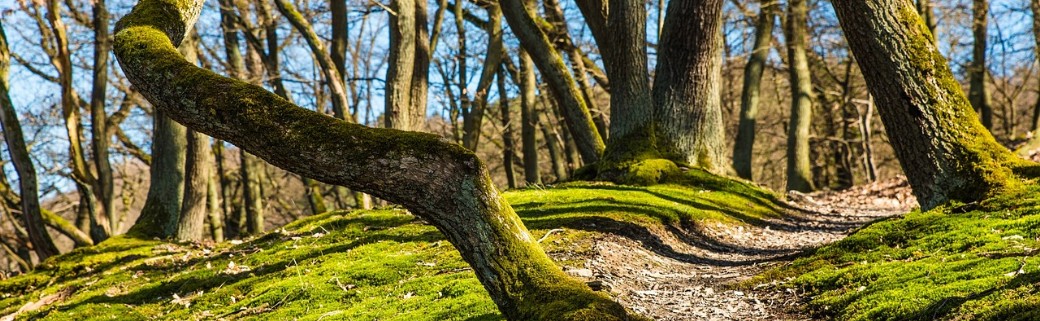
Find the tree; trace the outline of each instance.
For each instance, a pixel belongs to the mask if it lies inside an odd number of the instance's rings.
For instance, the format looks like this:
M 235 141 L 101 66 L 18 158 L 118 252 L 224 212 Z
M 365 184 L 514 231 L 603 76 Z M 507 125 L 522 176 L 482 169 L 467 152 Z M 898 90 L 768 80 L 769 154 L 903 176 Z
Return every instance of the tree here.
M 426 0 L 395 0 L 390 3 L 396 14 L 390 16 L 390 54 L 389 65 L 387 69 L 384 117 L 386 127 L 414 131 L 422 130 L 426 119 L 427 84 L 431 48 L 427 26 Z
M 182 201 L 177 223 L 175 238 L 181 241 L 201 241 L 205 233 L 204 224 L 209 208 L 207 204 L 207 198 L 214 165 L 209 137 L 193 130 L 187 130 L 187 134 L 185 158 L 185 175 Z M 198 41 L 197 35 L 194 34 L 182 43 L 185 59 L 192 63 L 196 63 L 198 59 L 197 46 Z
M 972 10 L 973 14 L 972 25 L 972 30 L 974 41 L 972 48 L 972 60 L 968 69 L 970 82 L 969 99 L 976 112 L 981 113 L 982 124 L 991 131 L 993 127 L 993 111 L 991 101 L 991 95 L 987 81 L 988 69 L 986 60 L 988 19 L 989 7 L 988 0 L 973 0 L 973 5 Z
M 8 150 L 18 176 L 22 215 L 23 220 L 27 234 L 40 261 L 60 253 L 46 229 L 39 202 L 35 169 L 30 156 L 15 109 L 9 95 L 9 86 L 8 71 L 10 64 L 10 52 L 7 43 L 7 39 L 2 22 L 0 22 L 0 126 L 2 126 L 4 139 L 8 146 Z
M 492 183 L 485 165 L 471 152 L 457 145 L 444 142 L 437 136 L 389 129 L 366 128 L 301 108 L 257 86 L 221 76 L 188 63 L 174 48 L 193 27 L 204 1 L 142 0 L 116 26 L 114 51 L 127 77 L 155 106 L 193 129 L 230 142 L 276 165 L 330 184 L 342 184 L 400 204 L 437 227 L 464 257 L 505 316 L 512 320 L 631 320 L 640 318 L 629 314 L 623 307 L 566 275 L 548 258 Z
M 833 4 L 849 45 L 864 75 L 896 154 L 922 209 L 927 210 L 949 201 L 974 202 L 1002 192 L 1012 191 L 1020 187 L 1021 181 L 1016 179 L 1015 170 L 1028 165 L 998 143 L 980 122 L 942 55 L 931 40 L 931 33 L 909 0 L 834 0 Z
M 733 166 L 738 176 L 747 179 L 752 179 L 752 160 L 756 129 L 756 121 L 761 91 L 762 76 L 771 46 L 773 29 L 775 24 L 777 3 L 773 0 L 762 0 L 760 6 L 760 12 L 757 20 L 753 47 L 744 70 L 744 80 L 741 99 L 740 117 L 733 154 Z
M 101 206 L 101 215 L 106 216 L 110 226 L 104 227 L 112 234 L 119 233 L 119 221 L 114 213 L 114 183 L 111 162 L 109 156 L 109 142 L 111 137 L 108 133 L 108 123 L 105 107 L 108 76 L 109 46 L 109 16 L 106 5 L 106 0 L 95 0 L 93 8 L 93 28 L 95 33 L 94 46 L 93 77 L 90 105 L 91 117 L 91 140 L 94 165 L 97 176 L 94 189 Z M 95 235 L 102 239 L 105 235 Z
M 812 81 L 806 49 L 808 38 L 807 14 L 808 8 L 805 0 L 790 0 L 788 4 L 787 23 L 786 27 L 790 83 L 792 98 L 790 120 L 788 131 L 787 158 L 787 190 L 792 190 L 806 192 L 814 189 L 809 149 L 809 139 L 814 99 Z

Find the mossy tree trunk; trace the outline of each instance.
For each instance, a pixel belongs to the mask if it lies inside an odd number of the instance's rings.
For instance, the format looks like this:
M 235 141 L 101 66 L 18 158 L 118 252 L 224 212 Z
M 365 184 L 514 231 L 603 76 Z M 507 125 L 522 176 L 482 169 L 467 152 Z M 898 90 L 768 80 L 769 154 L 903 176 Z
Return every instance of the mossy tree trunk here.
M 660 42 L 653 91 L 654 113 L 659 149 L 667 153 L 675 153 L 681 162 L 716 173 L 730 173 L 731 169 L 725 156 L 724 127 L 722 118 L 721 99 L 722 0 L 677 0 L 669 3 Z
M 935 12 L 930 0 L 917 0 L 917 8 L 918 12 L 921 16 L 931 34 L 931 38 L 934 44 L 938 46 L 937 31 L 937 24 L 935 16 Z
M 910 0 L 834 0 L 833 4 L 842 28 L 866 80 L 900 163 L 922 208 L 928 210 L 951 200 L 966 202 L 977 201 L 999 193 L 1018 189 L 1021 183 L 1012 171 L 1024 162 L 995 141 L 992 135 L 981 125 L 968 100 L 944 59 L 930 38 L 930 32 Z
M 988 73 L 988 69 L 986 59 L 986 54 L 988 38 L 988 24 L 989 0 L 972 0 L 972 27 L 973 41 L 972 60 L 968 69 L 969 75 L 969 99 L 976 112 L 981 114 L 982 125 L 991 131 L 993 127 L 993 112 L 991 102 L 991 95 L 986 78 Z
M 599 178 L 626 183 L 651 184 L 658 182 L 668 173 L 676 173 L 678 169 L 671 161 L 698 167 L 717 173 L 729 173 L 730 167 L 725 158 L 720 95 L 721 49 L 721 0 L 704 1 L 678 0 L 669 5 L 658 49 L 658 59 L 652 92 L 650 88 L 647 67 L 646 14 L 643 1 L 613 0 L 606 4 L 589 1 L 579 5 L 602 52 L 611 86 L 611 133 L 604 159 L 597 167 Z M 651 164 L 644 161 L 662 159 Z
M 401 204 L 439 229 L 460 252 L 506 317 L 512 320 L 622 320 L 637 319 L 617 303 L 565 275 L 544 253 L 491 181 L 486 166 L 471 152 L 458 145 L 447 143 L 435 135 L 371 128 L 349 123 L 301 108 L 257 86 L 221 76 L 186 62 L 174 48 L 192 27 L 202 8 L 202 0 L 143 0 L 117 24 L 114 50 L 127 77 L 156 107 L 196 130 L 230 142 L 282 168 L 332 184 L 341 184 Z
M 573 134 L 582 158 L 587 163 L 595 163 L 599 160 L 605 148 L 602 138 L 597 130 L 589 110 L 573 77 L 567 69 L 562 57 L 553 47 L 548 37 L 535 20 L 533 13 L 533 8 L 528 7 L 523 0 L 504 0 L 499 3 L 504 16 L 512 31 L 520 41 L 522 47 L 531 57 L 556 100 L 563 110 L 564 119 Z
M 771 47 L 778 3 L 774 0 L 761 0 L 760 11 L 756 21 L 754 44 L 744 70 L 744 81 L 742 90 L 740 116 L 733 154 L 733 165 L 738 176 L 747 179 L 752 179 L 752 171 L 753 149 L 755 138 L 758 107 L 761 93 L 761 81 L 766 61 L 767 62 Z
M 34 166 L 28 150 L 17 114 L 9 95 L 9 79 L 10 53 L 2 21 L 0 24 L 0 126 L 2 126 L 4 139 L 8 147 L 8 151 L 18 176 L 20 200 L 23 222 L 30 241 L 40 261 L 60 253 L 46 229 L 40 206 L 38 192 L 38 185 Z
M 812 111 L 815 99 L 813 91 L 812 78 L 807 56 L 808 34 L 807 16 L 808 8 L 805 0 L 789 0 L 788 5 L 787 20 L 785 25 L 789 67 L 789 75 L 792 98 L 790 120 L 788 127 L 787 152 L 787 178 L 786 189 L 804 192 L 810 191 L 814 189 L 810 156 L 809 136 L 812 123 Z

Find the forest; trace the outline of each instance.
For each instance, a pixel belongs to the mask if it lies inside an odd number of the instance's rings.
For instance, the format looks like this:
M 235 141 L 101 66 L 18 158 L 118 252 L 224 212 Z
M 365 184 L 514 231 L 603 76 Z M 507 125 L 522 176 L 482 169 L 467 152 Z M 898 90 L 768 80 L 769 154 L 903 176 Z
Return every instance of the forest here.
M 154 0 L 9 0 L 0 7 L 0 320 L 605 320 L 1040 320 L 1040 0 Z

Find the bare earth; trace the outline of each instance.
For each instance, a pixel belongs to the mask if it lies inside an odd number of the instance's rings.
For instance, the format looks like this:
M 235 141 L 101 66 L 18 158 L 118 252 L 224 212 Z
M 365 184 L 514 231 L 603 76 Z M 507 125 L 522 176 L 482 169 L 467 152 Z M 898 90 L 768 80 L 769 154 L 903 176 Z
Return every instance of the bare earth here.
M 765 226 L 735 227 L 719 224 L 712 226 L 699 226 L 690 230 L 651 231 L 635 238 L 606 235 L 595 241 L 595 255 L 587 261 L 584 268 L 568 270 L 571 274 L 589 280 L 594 287 L 601 286 L 616 296 L 625 306 L 656 320 L 805 320 L 812 319 L 800 307 L 803 301 L 792 289 L 781 290 L 777 287 L 760 287 L 753 290 L 734 290 L 727 286 L 747 279 L 770 268 L 789 262 L 800 252 L 839 240 L 855 229 L 869 222 L 908 212 L 915 203 L 905 179 L 901 178 L 860 186 L 841 192 L 826 191 L 809 194 L 791 193 L 787 197 L 792 209 L 787 217 L 769 221 Z

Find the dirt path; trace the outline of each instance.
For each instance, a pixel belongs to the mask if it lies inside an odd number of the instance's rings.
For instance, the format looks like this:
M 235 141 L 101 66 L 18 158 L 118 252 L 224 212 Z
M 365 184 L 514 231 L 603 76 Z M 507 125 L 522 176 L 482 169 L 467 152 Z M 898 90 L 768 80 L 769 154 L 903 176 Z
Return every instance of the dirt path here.
M 593 285 L 601 285 L 616 295 L 622 303 L 640 313 L 658 320 L 803 320 L 809 318 L 795 308 L 801 301 L 794 291 L 758 290 L 740 291 L 729 289 L 726 285 L 745 280 L 771 267 L 788 262 L 799 252 L 841 239 L 854 229 L 872 221 L 907 212 L 914 201 L 904 180 L 897 179 L 858 187 L 846 191 L 788 195 L 789 204 L 795 208 L 788 217 L 770 221 L 762 227 L 735 227 L 719 224 L 699 228 L 695 231 L 661 231 L 637 240 L 608 234 L 597 241 L 595 247 L 597 254 L 587 262 L 585 268 L 570 272 L 594 281 Z

